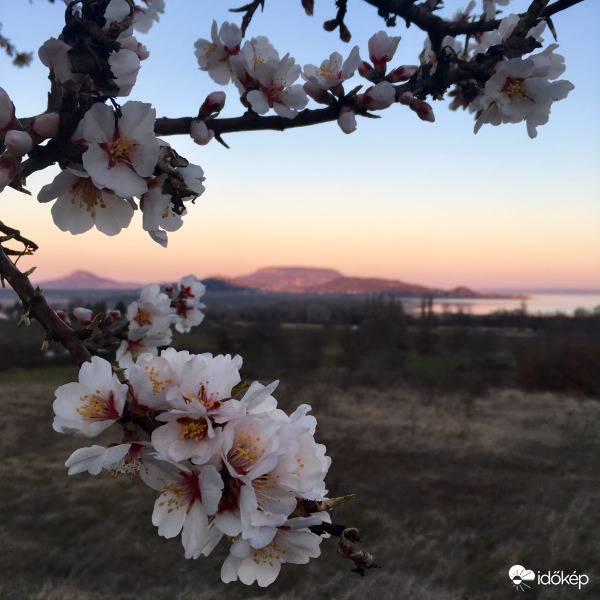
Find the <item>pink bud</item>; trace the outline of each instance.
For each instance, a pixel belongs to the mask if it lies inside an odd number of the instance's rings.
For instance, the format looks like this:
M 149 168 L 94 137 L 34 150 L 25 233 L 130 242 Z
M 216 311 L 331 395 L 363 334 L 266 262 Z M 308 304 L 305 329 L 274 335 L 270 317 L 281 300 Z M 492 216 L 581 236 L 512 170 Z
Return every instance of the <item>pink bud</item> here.
M 311 82 L 307 82 L 303 84 L 303 88 L 307 95 L 317 102 L 321 104 L 329 105 L 335 102 L 335 98 L 326 90 L 319 87 Z
M 33 147 L 33 141 L 31 137 L 27 132 L 16 130 L 11 130 L 6 133 L 4 141 L 5 146 L 8 153 L 16 157 L 20 157 L 28 153 Z
M 408 91 L 401 93 L 399 100 L 402 104 L 409 105 L 413 102 L 414 98 L 414 96 L 412 92 Z
M 355 115 L 356 117 L 356 112 L 348 107 L 343 107 L 341 110 L 337 121 L 340 128 L 344 133 L 349 134 L 356 130 L 357 127 Z
M 358 67 L 358 71 L 360 75 L 368 80 L 373 82 L 377 78 L 377 74 L 373 66 L 366 62 L 367 61 L 362 61 Z
M 418 70 L 418 66 L 411 66 L 405 65 L 399 67 L 391 72 L 386 78 L 392 83 L 396 83 L 409 80 L 414 74 Z
M 194 142 L 200 145 L 207 145 L 214 136 L 214 131 L 208 129 L 204 121 L 200 120 L 194 120 L 191 125 L 190 134 Z
M 435 117 L 432 108 L 428 103 L 418 100 L 416 100 L 414 104 L 410 106 L 417 114 L 418 117 L 422 120 L 430 122 L 435 122 Z
M 85 308 L 81 307 L 77 307 L 73 309 L 73 315 L 76 317 L 77 321 L 83 325 L 89 325 L 93 320 L 95 315 L 92 310 Z
M 58 112 L 49 112 L 51 113 L 46 113 L 36 116 L 31 122 L 29 128 L 29 133 L 36 138 L 36 141 L 41 141 L 45 139 L 52 138 L 56 136 L 58 132 L 60 122 L 60 118 Z
M 58 317 L 64 322 L 68 325 L 72 324 L 71 323 L 70 319 L 66 312 L 60 309 L 55 311 Z
M 105 324 L 108 325 L 113 323 L 117 321 L 121 318 L 121 312 L 118 310 L 114 309 L 109 311 L 106 317 Z
M 223 108 L 225 103 L 226 97 L 225 92 L 220 91 L 216 91 L 209 94 L 206 98 L 200 109 L 200 115 L 204 117 L 211 115 L 209 114 L 220 112 Z
M 391 83 L 384 81 L 367 89 L 365 93 L 358 96 L 359 100 L 367 110 L 380 110 L 390 107 L 395 101 L 395 90 Z

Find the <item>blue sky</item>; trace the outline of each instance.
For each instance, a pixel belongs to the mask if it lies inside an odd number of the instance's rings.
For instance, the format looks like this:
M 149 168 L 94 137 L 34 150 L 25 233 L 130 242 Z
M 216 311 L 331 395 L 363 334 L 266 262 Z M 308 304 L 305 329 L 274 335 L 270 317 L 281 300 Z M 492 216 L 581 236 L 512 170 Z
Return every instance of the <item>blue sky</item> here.
M 50 206 L 37 204 L 35 193 L 56 174 L 56 168 L 32 176 L 28 182 L 33 198 L 5 190 L 2 219 L 39 243 L 42 248 L 25 266 L 37 265 L 41 280 L 82 268 L 121 280 L 160 281 L 191 273 L 237 275 L 270 265 L 298 265 L 336 268 L 348 275 L 389 277 L 436 286 L 469 285 L 473 287 L 529 286 L 600 287 L 600 119 L 595 109 L 600 90 L 594 43 L 600 4 L 587 0 L 553 18 L 568 71 L 562 76 L 576 85 L 567 99 L 554 104 L 549 124 L 538 128 L 538 138 L 530 140 L 524 124 L 484 127 L 474 136 L 472 114 L 449 111 L 445 103 L 434 103 L 436 123 L 424 123 L 405 107 L 395 106 L 382 112 L 380 121 L 359 119 L 357 132 L 345 136 L 334 123 L 284 132 L 237 133 L 226 136 L 230 151 L 213 142 L 201 148 L 184 136 L 168 140 L 183 155 L 204 168 L 206 191 L 190 208 L 182 229 L 169 235 L 169 248 L 158 247 L 141 228 L 141 215 L 137 214 L 128 230 L 112 239 L 94 231 L 76 237 L 58 230 L 51 221 Z M 240 17 L 203 0 L 166 0 L 166 12 L 148 34 L 137 36 L 150 50 L 130 99 L 151 102 L 160 116 L 194 115 L 207 93 L 222 88 L 197 69 L 193 41 L 209 37 L 212 20 L 240 22 Z M 335 15 L 334 0 L 317 0 L 314 18 L 305 17 L 299 0 L 267 3 L 264 14 L 257 13 L 246 36 L 266 35 L 282 56 L 289 51 L 299 64 L 318 64 L 336 49 L 345 56 L 356 43 L 366 59 L 368 37 L 385 26 L 371 6 L 351 2 L 347 22 L 353 37 L 349 45 L 341 43 L 336 33 L 325 33 L 320 24 Z M 45 40 L 61 31 L 63 4 L 21 0 L 0 11 L 3 33 L 21 49 L 37 49 Z M 44 111 L 48 72 L 37 58 L 30 68 L 17 70 L 0 56 L 0 84 L 10 95 L 21 117 Z M 393 64 L 417 64 L 425 35 L 413 26 L 408 30 L 401 24 L 389 33 L 403 36 Z M 235 88 L 228 85 L 225 117 L 243 114 Z M 449 16 L 468 3 L 448 0 L 445 13 Z M 515 0 L 508 9 L 521 11 L 528 3 Z M 546 30 L 545 46 L 553 41 Z M 351 85 L 365 82 L 357 76 Z

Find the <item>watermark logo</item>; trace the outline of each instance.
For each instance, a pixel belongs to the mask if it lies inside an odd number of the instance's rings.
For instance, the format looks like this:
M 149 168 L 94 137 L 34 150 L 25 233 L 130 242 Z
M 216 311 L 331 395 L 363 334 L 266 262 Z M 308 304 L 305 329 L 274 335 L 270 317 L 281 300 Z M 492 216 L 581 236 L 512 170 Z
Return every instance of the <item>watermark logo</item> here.
M 560 571 L 537 572 L 537 576 L 532 570 L 527 569 L 521 565 L 513 565 L 509 570 L 508 575 L 515 589 L 523 591 L 527 588 L 531 588 L 530 584 L 536 583 L 542 586 L 552 585 L 553 586 L 562 586 L 566 585 L 576 587 L 580 589 L 589 582 L 589 576 L 585 574 L 578 574 L 576 571 L 571 573 Z
M 535 573 L 531 571 L 520 565 L 515 565 L 510 568 L 509 572 L 509 576 L 512 582 L 516 589 L 520 589 L 522 592 L 526 588 L 530 588 L 531 586 L 524 582 L 535 580 Z

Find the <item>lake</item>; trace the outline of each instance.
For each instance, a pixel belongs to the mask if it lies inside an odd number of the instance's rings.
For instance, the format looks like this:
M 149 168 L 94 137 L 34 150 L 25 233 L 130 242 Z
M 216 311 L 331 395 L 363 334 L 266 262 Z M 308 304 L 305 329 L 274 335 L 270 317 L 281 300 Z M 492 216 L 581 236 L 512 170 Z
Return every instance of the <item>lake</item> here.
M 520 309 L 524 304 L 529 314 L 551 314 L 560 313 L 572 315 L 579 307 L 591 312 L 600 305 L 600 294 L 528 294 L 527 300 L 515 299 L 448 299 L 442 298 L 434 299 L 434 312 L 462 312 L 479 315 L 488 314 L 501 310 L 510 311 Z

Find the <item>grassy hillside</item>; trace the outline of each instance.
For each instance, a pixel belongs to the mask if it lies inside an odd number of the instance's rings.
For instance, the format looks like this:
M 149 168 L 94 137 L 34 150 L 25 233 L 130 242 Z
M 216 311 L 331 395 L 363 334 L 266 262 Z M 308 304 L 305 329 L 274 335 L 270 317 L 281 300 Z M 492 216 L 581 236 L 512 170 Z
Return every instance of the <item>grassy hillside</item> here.
M 333 463 L 327 481 L 332 495 L 355 493 L 357 499 L 334 512 L 334 521 L 361 528 L 364 547 L 374 554 L 380 567 L 360 579 L 336 553 L 334 539 L 323 541 L 322 556 L 306 566 L 285 565 L 276 583 L 268 589 L 219 582 L 219 568 L 225 554 L 219 550 L 207 559 L 185 561 L 180 541 L 159 538 L 150 520 L 155 493 L 137 481 L 85 475 L 67 476 L 62 463 L 80 443 L 51 430 L 51 405 L 57 377 L 47 382 L 49 371 L 29 370 L 29 378 L 7 376 L 0 384 L 0 527 L 3 551 L 0 555 L 0 598 L 48 600 L 213 599 L 217 598 L 474 600 L 600 598 L 600 474 L 597 466 L 600 447 L 600 402 L 568 395 L 495 389 L 466 401 L 464 394 L 439 392 L 434 395 L 399 386 L 378 389 L 351 384 L 341 387 L 316 376 L 297 386 L 284 381 L 275 394 L 285 410 L 307 401 L 318 419 L 317 440 L 326 444 Z M 516 563 L 536 571 L 558 570 L 588 574 L 591 582 L 583 589 L 534 585 L 523 594 L 512 587 L 507 572 Z

